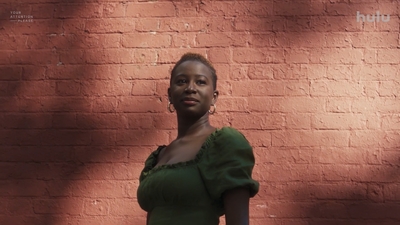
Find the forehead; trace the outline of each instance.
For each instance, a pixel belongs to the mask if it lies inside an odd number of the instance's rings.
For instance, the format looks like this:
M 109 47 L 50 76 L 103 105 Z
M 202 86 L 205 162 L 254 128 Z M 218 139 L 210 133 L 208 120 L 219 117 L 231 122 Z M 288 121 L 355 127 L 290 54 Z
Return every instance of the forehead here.
M 206 76 L 210 78 L 212 77 L 212 73 L 210 69 L 205 65 L 201 62 L 197 61 L 186 61 L 182 63 L 176 68 L 174 76 L 179 75 L 202 75 Z

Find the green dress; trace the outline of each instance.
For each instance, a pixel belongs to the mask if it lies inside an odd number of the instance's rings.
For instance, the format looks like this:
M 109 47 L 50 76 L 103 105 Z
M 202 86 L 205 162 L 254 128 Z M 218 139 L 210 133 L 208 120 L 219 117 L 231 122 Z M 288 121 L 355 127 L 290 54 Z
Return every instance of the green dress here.
M 239 187 L 244 187 L 249 189 L 251 197 L 255 196 L 259 188 L 259 183 L 251 178 L 251 176 L 255 161 L 252 149 L 245 137 L 238 131 L 233 128 L 227 127 L 223 127 L 210 134 L 193 160 L 168 165 L 164 165 L 154 168 L 157 162 L 157 157 L 159 153 L 165 146 L 159 146 L 148 158 L 145 162 L 145 166 L 140 176 L 140 183 L 137 192 L 137 196 L 139 204 L 144 211 L 151 212 L 147 225 L 215 225 L 219 224 L 219 219 L 224 213 L 222 194 L 227 190 Z

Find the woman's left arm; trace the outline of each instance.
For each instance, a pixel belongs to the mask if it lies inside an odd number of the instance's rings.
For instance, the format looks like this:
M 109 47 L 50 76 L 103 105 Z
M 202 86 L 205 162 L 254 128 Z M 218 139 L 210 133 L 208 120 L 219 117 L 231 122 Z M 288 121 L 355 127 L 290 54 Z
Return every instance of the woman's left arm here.
M 223 197 L 225 213 L 226 225 L 249 225 L 249 201 L 250 197 L 249 190 L 245 188 L 237 188 L 235 189 L 229 190 L 224 193 Z

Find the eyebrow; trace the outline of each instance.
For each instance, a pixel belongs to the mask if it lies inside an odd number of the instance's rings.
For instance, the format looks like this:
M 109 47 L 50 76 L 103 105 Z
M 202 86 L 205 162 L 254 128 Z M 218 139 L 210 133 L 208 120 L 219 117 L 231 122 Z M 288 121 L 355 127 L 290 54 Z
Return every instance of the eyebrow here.
M 209 78 L 205 75 L 199 74 L 194 75 L 197 77 L 205 77 L 208 81 Z M 174 79 L 180 76 L 185 76 L 186 77 L 189 75 L 185 74 L 179 74 L 175 75 L 175 78 Z

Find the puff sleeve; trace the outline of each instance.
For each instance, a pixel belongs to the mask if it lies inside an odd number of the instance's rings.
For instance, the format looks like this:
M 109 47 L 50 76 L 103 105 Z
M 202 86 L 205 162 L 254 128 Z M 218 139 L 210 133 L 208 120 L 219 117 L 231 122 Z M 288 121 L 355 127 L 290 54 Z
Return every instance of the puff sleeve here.
M 217 133 L 203 156 L 202 162 L 198 164 L 200 173 L 211 198 L 221 200 L 222 194 L 228 190 L 240 187 L 248 188 L 251 197 L 254 197 L 257 193 L 259 189 L 259 183 L 252 179 L 252 172 L 255 162 L 252 148 L 247 140 L 242 133 L 233 128 L 228 127 L 224 127 Z

